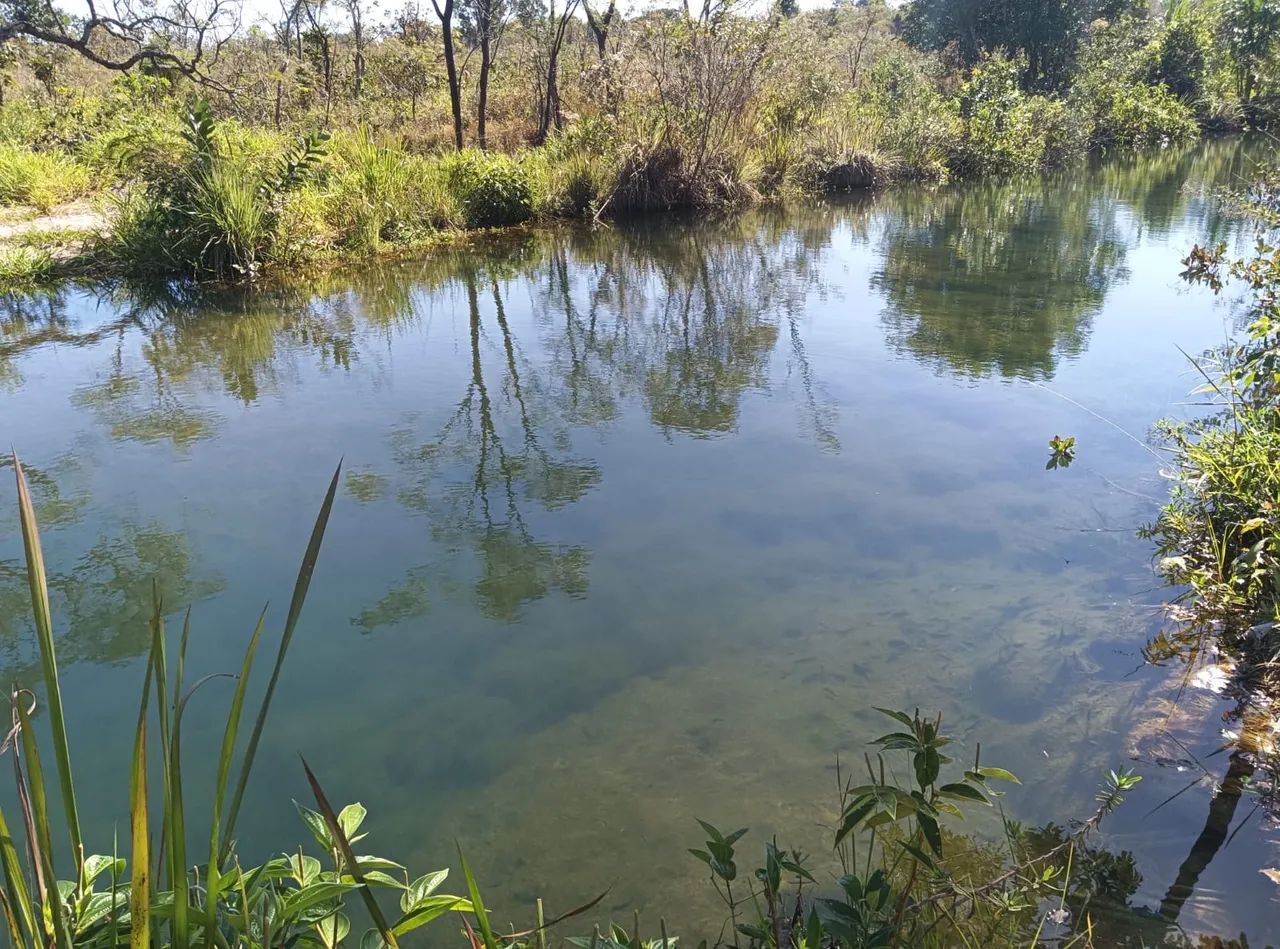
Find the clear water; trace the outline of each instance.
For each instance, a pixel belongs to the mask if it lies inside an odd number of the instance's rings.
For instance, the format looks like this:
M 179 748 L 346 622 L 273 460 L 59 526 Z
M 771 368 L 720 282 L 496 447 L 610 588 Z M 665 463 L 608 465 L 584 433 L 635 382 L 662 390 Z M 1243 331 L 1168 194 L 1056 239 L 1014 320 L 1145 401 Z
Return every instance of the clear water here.
M 613 886 L 601 912 L 661 914 L 692 937 L 719 926 L 714 896 L 684 848 L 700 843 L 694 815 L 826 853 L 837 755 L 855 760 L 884 726 L 872 705 L 940 710 L 964 748 L 1023 777 L 1005 807 L 1028 823 L 1089 815 L 1102 768 L 1131 765 L 1147 778 L 1100 840 L 1138 861 L 1133 907 L 1158 908 L 1210 813 L 1211 780 L 1151 811 L 1197 776 L 1192 754 L 1220 779 L 1219 705 L 1188 696 L 1170 713 L 1178 669 L 1143 668 L 1140 648 L 1162 625 L 1149 545 L 1133 535 L 1167 490 L 1143 441 L 1154 419 L 1195 411 L 1187 353 L 1220 344 L 1235 326 L 1231 308 L 1178 282 L 1179 260 L 1195 241 L 1235 233 L 1204 191 L 1247 170 L 1246 146 L 1220 142 L 1036 180 L 895 192 L 714 221 L 663 218 L 624 226 L 513 234 L 433 257 L 334 275 L 290 290 L 201 300 L 99 286 L 6 300 L 0 314 L 0 442 L 16 445 L 36 484 L 56 602 L 77 768 L 97 779 L 81 806 L 101 849 L 126 812 L 125 754 L 140 681 L 151 577 L 174 609 L 193 603 L 192 672 L 232 671 L 264 601 L 277 633 L 308 531 L 333 466 L 344 457 L 343 486 L 240 829 L 251 858 L 292 846 L 305 835 L 289 800 L 307 796 L 297 754 L 304 754 L 337 800 L 359 799 L 371 810 L 369 848 L 424 870 L 449 864 L 458 838 L 505 918 L 526 919 L 538 894 L 555 912 Z M 1182 926 L 1280 941 L 1277 888 L 1257 871 L 1280 863 L 1276 833 L 1245 798 L 1230 824 L 1250 823 L 1204 867 L 1178 914 Z M 36 679 L 11 494 L 0 519 L 0 640 L 6 681 Z M 187 748 L 214 748 L 229 683 L 208 684 L 189 707 Z M 1068 470 L 1046 471 L 1050 435 L 1075 435 L 1079 458 Z M 192 751 L 188 787 L 205 787 L 211 762 Z

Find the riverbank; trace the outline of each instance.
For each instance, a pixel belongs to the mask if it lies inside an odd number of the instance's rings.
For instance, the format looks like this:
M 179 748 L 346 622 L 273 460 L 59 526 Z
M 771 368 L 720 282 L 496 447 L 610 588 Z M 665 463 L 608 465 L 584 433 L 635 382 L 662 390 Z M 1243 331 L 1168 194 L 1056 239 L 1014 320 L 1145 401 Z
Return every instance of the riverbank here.
M 1230 198 L 1255 225 L 1258 237 L 1250 252 L 1240 257 L 1224 243 L 1195 246 L 1184 261 L 1183 279 L 1222 293 L 1239 293 L 1238 305 L 1246 325 L 1245 339 L 1191 359 L 1202 382 L 1196 393 L 1212 408 L 1208 414 L 1189 422 L 1163 421 L 1156 427 L 1159 441 L 1173 456 L 1171 499 L 1145 533 L 1156 542 L 1158 573 L 1183 592 L 1170 607 L 1173 629 L 1148 645 L 1149 660 L 1186 662 L 1196 685 L 1236 700 L 1223 735 L 1266 807 L 1280 815 L 1280 719 L 1275 712 L 1280 699 L 1280 262 L 1280 174 L 1273 165 L 1259 173 L 1251 186 Z
M 480 230 L 562 219 L 600 221 L 681 209 L 719 213 L 767 202 L 915 181 L 932 183 L 1034 174 L 1071 165 L 1097 153 L 1177 147 L 1229 122 L 1216 112 L 1202 113 L 1150 76 L 1147 61 L 1116 63 L 1103 40 L 1082 60 L 1074 85 L 1059 94 L 1025 91 L 1021 60 L 991 53 L 961 74 L 936 74 L 919 61 L 887 55 L 868 74 L 857 95 L 817 106 L 705 114 L 687 128 L 671 112 L 642 109 L 584 116 L 549 134 L 544 144 L 499 151 L 425 149 L 409 134 L 359 123 L 285 130 L 249 124 L 202 99 L 180 94 L 122 95 L 95 111 L 93 123 L 72 125 L 56 104 L 0 108 L 0 199 L 35 214 L 55 212 L 67 201 L 90 202 L 105 225 L 88 234 L 38 226 L 0 243 L 0 279 L 7 285 L 33 284 L 71 274 L 124 274 L 221 281 L 253 280 L 271 271 L 422 251 Z M 770 102 L 774 93 L 753 86 L 751 95 Z

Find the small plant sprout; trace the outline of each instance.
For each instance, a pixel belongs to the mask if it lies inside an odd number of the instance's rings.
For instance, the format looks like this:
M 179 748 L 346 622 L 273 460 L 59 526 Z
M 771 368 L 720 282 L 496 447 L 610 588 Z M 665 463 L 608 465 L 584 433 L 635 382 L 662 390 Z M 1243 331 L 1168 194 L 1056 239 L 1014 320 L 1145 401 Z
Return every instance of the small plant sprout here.
M 1046 470 L 1052 470 L 1069 467 L 1075 456 L 1076 438 L 1071 436 L 1064 437 L 1056 434 L 1049 441 L 1049 446 L 1051 453 L 1049 460 L 1046 465 Z

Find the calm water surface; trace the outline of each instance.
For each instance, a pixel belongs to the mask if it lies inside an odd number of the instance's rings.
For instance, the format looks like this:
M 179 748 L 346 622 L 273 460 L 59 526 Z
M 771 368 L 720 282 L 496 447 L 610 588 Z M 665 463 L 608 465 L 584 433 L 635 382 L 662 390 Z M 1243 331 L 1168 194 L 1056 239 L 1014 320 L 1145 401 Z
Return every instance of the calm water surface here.
M 5 301 L 0 317 L 0 443 L 18 446 L 36 487 L 56 601 L 77 767 L 98 779 L 82 805 L 103 849 L 126 807 L 125 739 L 136 707 L 151 577 L 174 608 L 194 603 L 191 671 L 233 670 L 261 605 L 270 598 L 277 631 L 308 531 L 334 463 L 344 456 L 343 488 L 266 739 L 242 832 L 254 859 L 303 839 L 290 799 L 307 795 L 297 756 L 303 752 L 336 797 L 371 809 L 369 849 L 405 860 L 417 872 L 448 864 L 458 837 L 502 910 L 522 919 L 536 894 L 562 909 L 613 883 L 607 911 L 662 913 L 689 936 L 718 923 L 713 895 L 684 849 L 699 843 L 695 815 L 826 853 L 837 754 L 854 759 L 884 727 L 871 705 L 939 709 L 963 745 L 1024 778 L 1005 806 L 1028 824 L 1088 815 L 1102 768 L 1132 765 L 1147 778 L 1100 842 L 1137 860 L 1128 895 L 1135 915 L 1164 906 L 1186 926 L 1280 942 L 1278 891 L 1257 870 L 1280 864 L 1276 833 L 1245 798 L 1232 818 L 1250 823 L 1223 851 L 1193 846 L 1210 813 L 1211 779 L 1152 812 L 1205 768 L 1220 780 L 1220 705 L 1196 696 L 1171 704 L 1178 669 L 1144 668 L 1140 648 L 1162 625 L 1149 545 L 1133 535 L 1167 491 L 1143 439 L 1157 417 L 1187 414 L 1195 381 L 1182 354 L 1219 345 L 1236 326 L 1230 307 L 1178 282 L 1178 261 L 1195 241 L 1234 233 L 1202 190 L 1247 168 L 1241 145 L 1228 142 L 1031 181 L 897 192 L 731 219 L 513 235 L 433 258 L 344 274 L 292 291 L 197 301 L 100 286 Z M 5 681 L 36 679 L 11 492 L 0 518 L 0 629 Z M 213 747 L 229 685 L 208 685 L 188 712 L 187 748 Z M 1045 471 L 1052 434 L 1077 436 L 1079 460 L 1067 470 Z M 191 754 L 189 787 L 203 787 L 210 763 Z

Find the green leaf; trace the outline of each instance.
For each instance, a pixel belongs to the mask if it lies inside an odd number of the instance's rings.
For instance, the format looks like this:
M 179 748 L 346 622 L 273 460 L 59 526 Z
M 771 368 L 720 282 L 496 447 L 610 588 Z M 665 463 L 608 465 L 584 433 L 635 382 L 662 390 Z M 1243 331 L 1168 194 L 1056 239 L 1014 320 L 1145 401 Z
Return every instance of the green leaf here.
M 982 792 L 970 785 L 962 783 L 952 783 L 939 787 L 939 793 L 944 796 L 959 800 L 969 801 L 990 806 L 990 802 Z
M 313 907 L 338 900 L 357 888 L 357 884 L 341 882 L 317 882 L 293 892 L 281 901 L 279 916 L 281 923 L 297 918 Z
M 375 856 L 362 855 L 358 855 L 356 859 L 358 864 L 362 870 L 382 870 L 405 871 L 404 866 L 391 860 Z M 405 886 L 403 882 L 398 882 L 398 885 Z
M 978 769 L 978 773 L 985 777 L 1017 784 L 1021 784 L 1020 780 L 1012 773 L 1002 768 L 994 767 L 982 767 Z
M 122 874 L 126 867 L 126 861 L 122 858 L 114 858 L 102 855 L 91 855 L 85 858 L 82 878 L 84 886 L 90 886 L 99 876 L 115 867 L 114 874 L 118 875 Z
M 313 528 L 296 580 L 284 629 L 271 675 L 244 755 L 225 826 L 225 838 L 222 858 L 225 860 L 266 720 L 286 656 L 298 622 L 317 560 L 338 486 L 342 466 L 340 462 L 335 471 Z
M 314 924 L 316 929 L 325 945 L 335 946 L 349 935 L 350 927 L 350 920 L 344 913 L 336 913 Z
M 335 846 L 333 838 L 323 815 L 304 806 L 295 800 L 294 805 L 313 836 L 326 851 L 332 851 Z
M 842 822 L 835 839 L 835 847 L 839 845 L 847 835 L 854 831 L 858 826 L 877 806 L 877 799 L 874 794 L 867 793 L 855 798 L 846 809 L 842 817 Z
M 901 845 L 903 849 L 920 863 L 932 872 L 936 873 L 940 872 L 938 866 L 931 856 L 912 844 L 904 842 Z
M 475 912 L 472 902 L 453 896 L 441 895 L 424 897 L 414 908 L 399 919 L 392 927 L 392 932 L 399 936 L 418 928 L 450 911 L 465 912 Z
M 941 764 L 939 754 L 935 747 L 930 746 L 914 756 L 914 767 L 918 783 L 921 788 L 927 788 L 934 784 L 939 776 Z
M 67 830 L 70 837 L 72 854 L 84 854 L 76 801 L 68 739 L 61 696 L 59 671 L 56 657 L 46 574 L 38 524 L 23 468 L 17 453 L 12 452 L 17 488 L 20 526 L 25 554 L 32 610 L 45 688 L 45 696 Z
M 303 759 L 304 769 L 318 807 L 324 818 L 328 829 L 346 866 L 351 872 L 356 881 L 363 883 L 363 876 L 349 842 L 343 833 L 337 818 L 315 775 Z M 363 901 L 383 940 L 393 949 L 398 949 L 398 945 L 375 898 L 366 884 L 359 888 Z
M 940 857 L 942 853 L 942 840 L 939 825 L 935 819 L 922 813 L 917 813 L 917 822 L 923 835 L 934 853 Z
M 485 949 L 500 949 L 499 944 L 493 933 L 486 909 L 477 883 L 463 852 L 460 845 L 456 845 L 469 896 L 473 909 L 473 914 L 481 933 Z
M 873 707 L 877 711 L 899 722 L 914 732 L 915 724 L 914 719 L 903 712 L 888 709 L 880 707 Z
M 304 888 L 312 883 L 321 872 L 321 864 L 319 860 L 309 855 L 295 854 L 287 858 L 293 877 Z
M 873 743 L 880 745 L 886 750 L 908 750 L 915 751 L 921 749 L 921 744 L 915 735 L 899 732 L 885 735 L 876 739 Z
M 366 817 L 368 811 L 359 802 L 346 805 L 338 814 L 338 824 L 349 841 L 354 841 L 354 836 Z
M 708 835 L 712 841 L 719 843 L 723 843 L 725 839 L 720 831 L 713 825 L 699 818 L 694 818 Z
M 448 868 L 423 875 L 412 882 L 401 897 L 400 904 L 403 912 L 408 913 L 414 910 L 442 884 L 449 874 Z

